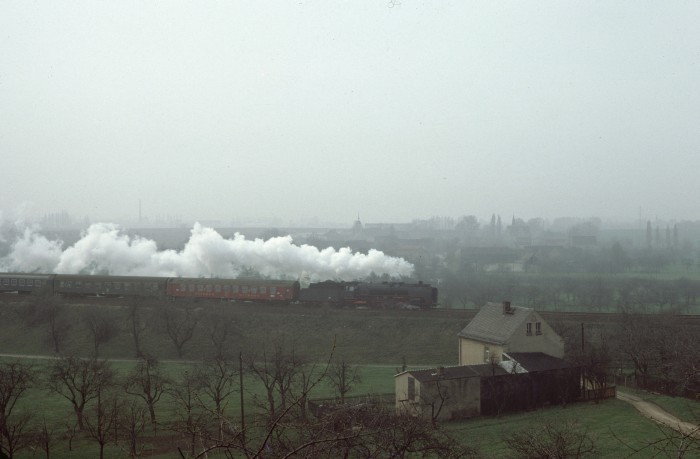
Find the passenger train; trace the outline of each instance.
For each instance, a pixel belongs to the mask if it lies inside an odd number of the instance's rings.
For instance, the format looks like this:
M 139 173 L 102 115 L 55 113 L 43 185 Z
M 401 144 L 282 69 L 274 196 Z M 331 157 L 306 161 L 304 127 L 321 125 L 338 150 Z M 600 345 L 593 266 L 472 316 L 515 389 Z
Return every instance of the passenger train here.
M 401 308 L 407 309 L 430 308 L 437 306 L 438 295 L 437 288 L 421 282 L 414 284 L 399 282 L 385 282 L 381 283 L 328 281 L 310 284 L 307 288 L 300 288 L 299 281 L 278 280 L 198 278 L 84 275 L 0 273 L 0 293 L 57 295 L 67 297 L 131 297 L 185 299 L 210 299 L 224 301 L 237 301 L 291 303 L 296 302 L 313 305 L 325 304 L 340 307 Z

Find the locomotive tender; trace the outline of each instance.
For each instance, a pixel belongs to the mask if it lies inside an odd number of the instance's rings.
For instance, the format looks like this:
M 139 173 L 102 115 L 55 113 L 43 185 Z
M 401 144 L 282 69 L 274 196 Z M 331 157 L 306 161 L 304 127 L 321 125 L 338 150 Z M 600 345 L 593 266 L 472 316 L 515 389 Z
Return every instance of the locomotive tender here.
M 312 305 L 329 305 L 341 307 L 396 308 L 410 309 L 435 307 L 437 303 L 437 288 L 424 283 L 410 284 L 399 282 L 368 283 L 362 282 L 342 282 L 328 281 L 310 284 L 308 288 L 300 288 L 299 282 L 282 280 L 195 278 L 85 275 L 0 273 L 0 293 L 11 292 L 22 294 L 39 294 L 84 297 L 92 296 L 121 297 L 209 299 L 224 301 L 240 301 L 285 303 L 296 302 Z

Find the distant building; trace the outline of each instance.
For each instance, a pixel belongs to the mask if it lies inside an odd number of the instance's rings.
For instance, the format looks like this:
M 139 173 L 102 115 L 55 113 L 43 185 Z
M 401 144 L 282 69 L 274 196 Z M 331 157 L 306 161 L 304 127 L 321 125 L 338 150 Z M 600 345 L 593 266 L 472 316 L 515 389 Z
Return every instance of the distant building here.
M 506 301 L 502 303 L 486 303 L 468 325 L 458 334 L 459 346 L 459 365 L 470 365 L 501 361 L 504 353 L 516 352 L 539 352 L 561 359 L 564 355 L 564 341 L 542 318 L 534 309 L 516 306 Z

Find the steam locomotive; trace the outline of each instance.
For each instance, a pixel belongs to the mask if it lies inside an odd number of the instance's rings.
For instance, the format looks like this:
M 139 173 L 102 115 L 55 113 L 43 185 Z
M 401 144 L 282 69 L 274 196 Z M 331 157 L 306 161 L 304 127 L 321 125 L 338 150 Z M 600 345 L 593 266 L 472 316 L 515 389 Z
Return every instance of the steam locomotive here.
M 283 280 L 143 277 L 133 276 L 113 276 L 46 274 L 0 273 L 0 293 L 14 292 L 19 294 L 54 295 L 69 297 L 131 297 L 185 299 L 208 299 L 224 301 L 240 301 L 286 303 L 297 302 L 312 305 L 330 305 L 338 307 L 399 308 L 407 309 L 430 308 L 437 306 L 438 293 L 436 288 L 424 283 L 412 284 L 400 282 L 369 283 L 365 282 L 342 282 L 328 281 L 310 284 L 307 288 L 300 288 L 299 282 Z

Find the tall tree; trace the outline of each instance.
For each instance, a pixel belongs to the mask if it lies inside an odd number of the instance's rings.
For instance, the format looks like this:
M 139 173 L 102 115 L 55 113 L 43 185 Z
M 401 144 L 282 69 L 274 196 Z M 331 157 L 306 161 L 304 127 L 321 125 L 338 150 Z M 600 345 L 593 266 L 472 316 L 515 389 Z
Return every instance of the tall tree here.
M 139 358 L 143 356 L 141 338 L 144 332 L 148 329 L 149 323 L 143 312 L 144 308 L 141 303 L 143 300 L 135 296 L 131 301 L 128 310 L 128 317 L 129 331 L 132 337 L 134 344 L 135 357 Z
M 205 426 L 208 417 L 204 411 L 201 403 L 198 399 L 197 391 L 201 388 L 199 380 L 194 372 L 190 370 L 186 370 L 181 375 L 169 388 L 169 392 L 174 401 L 176 408 L 175 418 L 172 429 L 187 436 L 188 440 L 188 448 L 190 457 L 195 457 L 195 448 L 197 437 L 204 434 Z
M 228 397 L 234 393 L 237 387 L 236 380 L 237 373 L 236 369 L 236 362 L 223 358 L 218 357 L 205 361 L 197 367 L 196 372 L 197 378 L 202 392 L 208 396 L 214 404 L 215 410 L 215 414 L 219 424 L 219 438 L 223 439 L 223 429 L 225 422 L 225 409 L 227 405 Z
M 345 403 L 345 397 L 348 392 L 350 392 L 354 385 L 361 382 L 361 372 L 358 366 L 349 364 L 344 358 L 342 358 L 332 364 L 328 370 L 328 378 L 331 384 L 340 397 L 341 403 Z
M 12 458 L 17 450 L 29 444 L 28 438 L 25 434 L 25 429 L 31 419 L 28 413 L 17 414 L 14 410 L 18 401 L 36 382 L 36 377 L 32 366 L 18 361 L 0 364 L 0 439 L 0 443 L 5 445 L 9 457 Z
M 104 459 L 104 448 L 107 443 L 109 435 L 117 425 L 120 411 L 120 403 L 116 397 L 112 396 L 106 399 L 105 389 L 105 385 L 97 388 L 96 402 L 93 410 L 86 413 L 84 419 L 87 434 L 97 442 L 99 446 L 99 458 Z
M 167 392 L 170 382 L 161 370 L 158 360 L 153 357 L 147 356 L 143 356 L 129 373 L 124 381 L 124 389 L 127 394 L 136 396 L 144 401 L 148 409 L 153 431 L 157 432 L 157 422 L 155 406 L 160 400 L 163 394 Z
M 192 308 L 188 307 L 179 308 L 174 306 L 166 305 L 161 312 L 166 333 L 175 347 L 178 357 L 182 358 L 184 354 L 184 345 L 191 340 L 193 336 L 199 320 L 198 316 Z
M 67 356 L 56 360 L 49 366 L 49 374 L 48 383 L 50 390 L 66 398 L 72 405 L 75 413 L 79 429 L 84 431 L 84 412 L 86 404 L 90 401 L 96 399 L 101 390 L 113 382 L 114 373 L 110 365 L 105 361 L 94 358 L 88 359 L 83 359 L 73 356 Z
M 93 344 L 94 356 L 98 358 L 100 347 L 108 342 L 118 334 L 118 329 L 114 320 L 110 317 L 106 315 L 106 311 L 100 311 L 90 310 L 85 316 L 85 323 L 91 335 Z

